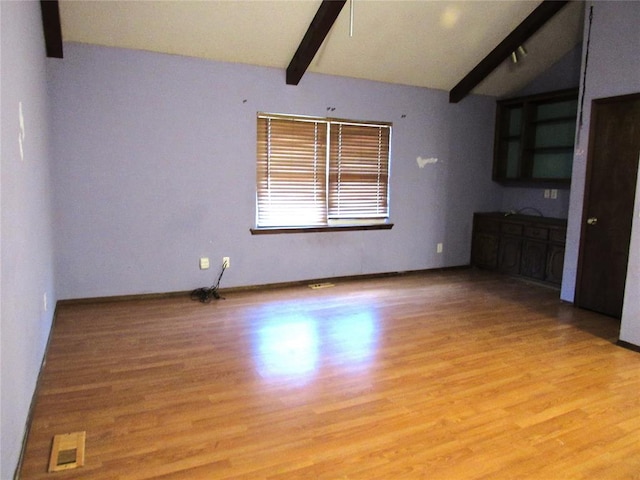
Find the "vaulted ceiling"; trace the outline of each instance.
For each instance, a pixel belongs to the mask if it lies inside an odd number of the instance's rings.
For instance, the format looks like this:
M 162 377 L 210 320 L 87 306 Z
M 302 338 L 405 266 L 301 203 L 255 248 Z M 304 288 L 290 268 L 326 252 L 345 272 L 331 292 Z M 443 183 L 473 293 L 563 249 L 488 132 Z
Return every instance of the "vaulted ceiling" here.
M 306 71 L 446 90 L 451 90 L 490 52 L 539 6 L 539 1 L 505 1 L 348 0 Z M 142 50 L 278 68 L 285 72 L 320 5 L 322 0 L 251 0 L 97 1 L 61 0 L 59 4 L 63 41 L 68 41 Z M 474 89 L 474 93 L 503 96 L 515 93 L 560 59 L 582 40 L 583 2 L 570 2 L 523 44 L 528 54 L 515 64 L 508 58 Z

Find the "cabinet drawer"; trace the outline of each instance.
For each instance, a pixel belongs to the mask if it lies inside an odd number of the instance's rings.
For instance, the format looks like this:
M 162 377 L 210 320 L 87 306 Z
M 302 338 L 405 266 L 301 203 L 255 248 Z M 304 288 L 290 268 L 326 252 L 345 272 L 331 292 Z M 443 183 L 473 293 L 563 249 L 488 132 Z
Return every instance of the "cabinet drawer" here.
M 475 222 L 475 229 L 477 232 L 498 234 L 500 229 L 499 227 L 500 225 L 498 221 L 494 219 L 488 218 L 476 217 Z
M 518 235 L 518 236 L 522 235 L 523 227 L 521 224 L 503 223 L 501 226 L 501 233 L 507 234 L 510 235 Z
M 524 230 L 524 234 L 526 237 L 541 240 L 547 240 L 549 231 L 546 228 L 530 226 L 526 226 Z
M 549 232 L 549 240 L 553 242 L 561 243 L 565 243 L 566 234 L 566 230 L 564 229 L 551 229 Z

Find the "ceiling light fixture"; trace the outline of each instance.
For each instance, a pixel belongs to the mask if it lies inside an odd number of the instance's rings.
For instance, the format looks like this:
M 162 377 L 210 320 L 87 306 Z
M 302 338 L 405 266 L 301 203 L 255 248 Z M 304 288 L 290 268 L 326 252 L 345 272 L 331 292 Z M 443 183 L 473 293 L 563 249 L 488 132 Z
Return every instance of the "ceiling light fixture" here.
M 518 53 L 519 53 L 521 57 L 526 57 L 528 52 L 527 51 L 523 45 L 520 45 L 517 49 L 517 51 L 513 51 L 511 54 L 511 59 L 514 64 L 518 64 Z

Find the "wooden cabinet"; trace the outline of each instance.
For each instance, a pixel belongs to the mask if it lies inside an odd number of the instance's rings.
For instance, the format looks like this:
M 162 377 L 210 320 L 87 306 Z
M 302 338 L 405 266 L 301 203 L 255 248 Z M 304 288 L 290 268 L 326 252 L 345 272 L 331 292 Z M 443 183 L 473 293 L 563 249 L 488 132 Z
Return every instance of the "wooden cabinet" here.
M 564 244 L 550 244 L 548 247 L 547 258 L 546 275 L 545 279 L 547 282 L 560 285 L 562 281 L 562 277 L 564 261 L 565 248 Z
M 498 220 L 488 217 L 474 217 L 474 224 L 472 250 L 472 254 L 473 264 L 481 268 L 496 269 L 498 264 L 499 234 L 500 224 Z
M 521 273 L 522 275 L 540 280 L 546 280 L 547 248 L 546 243 L 526 239 L 523 241 L 522 252 Z
M 571 89 L 543 94 L 498 101 L 497 107 L 494 152 L 493 180 L 505 184 L 539 187 L 545 185 L 560 187 L 569 187 L 571 177 L 578 99 L 578 89 Z
M 524 215 L 511 215 L 500 212 L 474 214 L 471 265 L 512 275 L 517 275 L 555 285 L 560 285 L 562 278 L 567 220 Z
M 522 246 L 522 239 L 511 235 L 502 235 L 499 239 L 499 249 L 498 270 L 504 273 L 515 274 L 519 274 L 520 270 Z

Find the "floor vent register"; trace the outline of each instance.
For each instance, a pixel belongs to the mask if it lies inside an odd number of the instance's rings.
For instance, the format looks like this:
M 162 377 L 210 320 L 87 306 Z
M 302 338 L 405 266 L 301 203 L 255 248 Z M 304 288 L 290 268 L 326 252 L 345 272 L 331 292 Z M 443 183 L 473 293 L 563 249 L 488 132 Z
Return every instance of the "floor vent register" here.
M 86 431 L 55 435 L 53 441 L 49 464 L 49 472 L 54 472 L 77 468 L 84 465 Z

